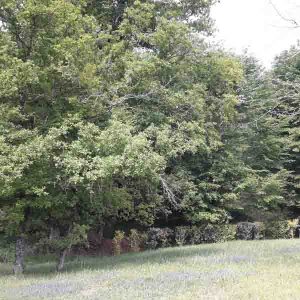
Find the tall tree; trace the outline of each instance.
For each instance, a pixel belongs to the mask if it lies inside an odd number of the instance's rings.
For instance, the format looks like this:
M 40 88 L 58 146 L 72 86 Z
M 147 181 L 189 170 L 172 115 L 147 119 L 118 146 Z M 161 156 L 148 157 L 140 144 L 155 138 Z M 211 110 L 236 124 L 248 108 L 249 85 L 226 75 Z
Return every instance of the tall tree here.
M 6 233 L 16 237 L 16 256 L 15 272 L 23 272 L 24 238 L 40 245 L 46 243 L 61 250 L 61 257 L 58 269 L 62 266 L 66 251 L 72 245 L 82 240 L 88 225 L 120 213 L 120 209 L 126 210 L 134 216 L 144 216 L 143 211 L 158 211 L 163 199 L 173 200 L 165 175 L 167 164 L 189 152 L 195 152 L 204 147 L 205 131 L 201 111 L 205 103 L 206 83 L 198 85 L 198 62 L 206 61 L 200 47 L 203 43 L 193 36 L 193 30 L 207 31 L 208 12 L 211 2 L 199 2 L 187 1 L 180 3 L 129 1 L 98 2 L 57 0 L 46 1 L 22 0 L 18 1 L 4 0 L 0 6 L 1 36 L 1 128 L 1 214 Z M 209 128 L 206 133 L 213 132 L 213 128 Z M 185 22 L 193 19 L 190 25 Z
M 299 155 L 300 147 L 300 93 L 299 95 L 300 87 L 300 55 L 299 46 L 292 46 L 289 50 L 285 51 L 275 59 L 275 60 L 272 72 L 273 86 L 273 95 L 277 100 L 277 107 L 274 113 L 286 121 L 285 134 L 288 138 L 289 154 L 288 160 L 286 162 L 286 166 L 292 173 L 289 182 L 289 188 L 290 192 L 288 205 L 290 206 L 292 216 L 299 216 L 300 192 L 300 153 Z
M 57 177 L 54 165 L 49 158 L 54 155 L 50 138 L 45 138 L 52 126 L 59 126 L 70 112 L 74 112 L 74 107 L 70 100 L 72 96 L 84 93 L 88 88 L 84 74 L 88 72 L 92 78 L 94 73 L 87 71 L 92 70 L 96 60 L 96 48 L 93 35 L 94 21 L 91 17 L 82 15 L 81 8 L 68 1 L 8 1 L 1 1 L 0 11 L 1 33 L 1 85 L 0 89 L 2 122 L 1 127 L 1 201 L 4 212 L 4 220 L 7 221 L 6 231 L 16 236 L 17 244 L 15 272 L 22 272 L 23 268 L 24 238 L 32 231 L 32 227 L 40 216 L 39 211 L 46 211 L 55 205 L 55 197 L 51 200 L 50 195 L 59 195 L 58 188 L 49 191 L 50 180 Z M 40 226 L 41 232 L 44 227 Z

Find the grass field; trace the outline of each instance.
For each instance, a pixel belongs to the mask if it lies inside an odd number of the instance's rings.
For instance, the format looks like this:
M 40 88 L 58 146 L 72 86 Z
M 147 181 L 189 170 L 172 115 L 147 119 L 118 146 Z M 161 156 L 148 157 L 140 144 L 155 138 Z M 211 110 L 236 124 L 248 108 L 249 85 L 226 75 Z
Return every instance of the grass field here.
M 25 276 L 15 278 L 10 272 L 10 266 L 0 263 L 0 299 L 70 299 L 74 300 L 93 299 L 215 299 L 300 299 L 300 240 L 278 240 L 276 241 L 236 241 L 228 243 L 171 248 L 134 254 L 128 254 L 117 257 L 92 258 L 80 257 L 70 259 L 67 263 L 65 272 L 61 274 L 54 273 L 55 263 L 45 258 L 28 262 Z

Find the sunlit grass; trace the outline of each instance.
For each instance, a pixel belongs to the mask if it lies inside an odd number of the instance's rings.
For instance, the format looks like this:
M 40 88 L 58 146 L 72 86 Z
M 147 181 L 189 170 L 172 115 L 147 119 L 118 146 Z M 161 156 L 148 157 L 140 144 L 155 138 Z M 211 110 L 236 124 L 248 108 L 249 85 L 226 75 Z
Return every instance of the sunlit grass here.
M 81 257 L 73 258 L 67 262 L 66 271 L 61 274 L 55 273 L 55 262 L 49 258 L 42 260 L 28 262 L 25 275 L 17 278 L 10 273 L 11 266 L 0 264 L 0 299 L 99 299 L 263 299 L 297 299 L 300 294 L 300 240 L 278 240 L 276 241 L 251 241 L 247 242 L 237 241 L 227 243 L 163 249 L 135 254 L 128 254 L 117 257 L 91 258 Z

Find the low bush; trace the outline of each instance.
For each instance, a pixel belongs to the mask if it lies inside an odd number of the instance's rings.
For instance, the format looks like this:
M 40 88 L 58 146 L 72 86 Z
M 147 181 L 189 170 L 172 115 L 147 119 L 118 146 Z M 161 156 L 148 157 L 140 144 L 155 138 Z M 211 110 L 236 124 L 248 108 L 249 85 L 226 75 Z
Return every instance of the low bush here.
M 289 220 L 288 223 L 290 227 L 290 234 L 292 238 L 299 238 L 299 234 L 297 234 L 297 229 L 299 229 L 299 219 L 291 219 L 293 220 Z
M 15 255 L 15 244 L 10 241 L 9 241 L 2 236 L 0 236 L 0 263 L 9 263 L 14 261 Z
M 228 224 L 221 226 L 220 224 L 219 229 L 219 237 L 218 242 L 223 242 L 235 240 L 236 238 L 237 225 L 233 224 Z
M 279 221 L 274 221 L 267 223 L 266 228 L 266 237 L 270 239 L 288 239 L 293 238 L 293 228 L 287 220 L 283 220 Z
M 277 239 L 286 239 L 296 237 L 299 224 L 298 219 L 296 220 L 273 221 L 266 224 L 262 222 L 241 222 L 236 225 L 234 224 L 222 224 L 224 225 L 211 224 L 188 226 L 179 226 L 174 228 L 174 230 L 167 228 L 151 228 L 146 232 L 140 232 L 135 229 L 131 229 L 129 235 L 125 238 L 124 232 L 120 231 L 116 231 L 114 238 L 112 241 L 112 251 L 113 255 L 118 255 L 125 251 L 138 252 L 145 248 L 149 249 L 153 249 L 169 247 L 175 245 L 181 246 L 190 244 L 194 245 L 206 243 L 216 243 L 230 241 L 237 239 L 242 240 L 257 240 L 266 238 Z M 122 242 L 125 241 L 128 245 L 128 249 L 122 251 Z M 0 254 L 0 261 L 1 259 L 1 252 Z
M 227 224 L 225 225 L 206 224 L 206 225 L 195 226 L 189 227 L 176 227 L 175 232 L 175 240 L 178 245 L 191 244 L 213 243 L 234 240 L 236 235 L 236 225 Z
M 255 239 L 257 229 L 255 223 L 247 222 L 241 222 L 237 224 L 236 238 L 240 240 L 251 240 Z
M 140 250 L 140 239 L 138 231 L 135 229 L 131 229 L 130 232 L 128 239 L 129 241 L 130 251 L 135 252 L 139 252 Z
M 199 226 L 193 226 L 190 228 L 189 239 L 188 243 L 194 245 L 201 244 L 203 241 L 203 228 Z
M 191 228 L 188 226 L 178 226 L 177 228 L 176 226 L 174 233 L 175 231 L 175 241 L 178 246 L 181 246 L 187 244 L 188 242 L 189 236 L 190 238 Z
M 145 247 L 147 236 L 145 233 L 142 233 L 135 229 L 131 229 L 130 232 L 128 239 L 129 241 L 130 251 L 134 252 L 138 252 Z
M 168 228 L 150 228 L 147 233 L 147 240 L 146 245 L 148 249 L 154 249 L 168 247 L 173 245 L 174 243 L 174 232 L 172 229 Z
M 255 225 L 254 230 L 253 239 L 257 240 L 264 239 L 266 234 L 266 227 L 264 223 L 262 222 L 255 222 L 254 225 Z
M 15 256 L 15 252 L 14 245 L 4 245 L 6 246 L 1 245 L 0 252 L 0 263 L 9 263 L 14 261 Z
M 230 241 L 235 239 L 236 231 L 236 226 L 227 224 L 225 225 L 218 225 L 208 224 L 202 228 L 202 237 L 201 242 L 206 243 L 213 243 Z
M 121 245 L 123 238 L 124 240 L 125 234 L 123 231 L 116 231 L 112 242 L 112 251 L 114 256 L 120 255 L 122 251 L 122 247 Z

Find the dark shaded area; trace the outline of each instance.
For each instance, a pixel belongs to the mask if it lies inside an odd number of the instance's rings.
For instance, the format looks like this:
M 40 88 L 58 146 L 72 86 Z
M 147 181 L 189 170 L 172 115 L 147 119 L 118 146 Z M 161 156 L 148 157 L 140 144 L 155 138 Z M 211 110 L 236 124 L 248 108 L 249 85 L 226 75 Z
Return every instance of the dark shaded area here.
M 79 272 L 85 269 L 94 270 L 110 270 L 116 267 L 121 268 L 126 266 L 129 264 L 133 266 L 140 266 L 144 264 L 148 264 L 150 262 L 153 264 L 159 264 L 169 262 L 174 262 L 177 260 L 193 256 L 207 257 L 213 255 L 223 253 L 224 251 L 220 246 L 213 249 L 200 249 L 196 247 L 191 248 L 187 248 L 180 251 L 176 248 L 170 248 L 160 251 L 153 250 L 140 253 L 130 253 L 115 257 L 89 257 L 88 261 L 83 256 L 73 257 L 71 256 L 67 258 L 64 272 Z M 57 274 L 55 266 L 55 260 L 54 256 L 49 256 L 47 257 L 37 257 L 39 258 L 32 257 L 27 259 L 26 270 L 25 268 L 24 274 L 28 275 L 43 276 L 46 274 Z M 0 276 L 5 276 L 13 274 L 8 272 L 0 270 Z

